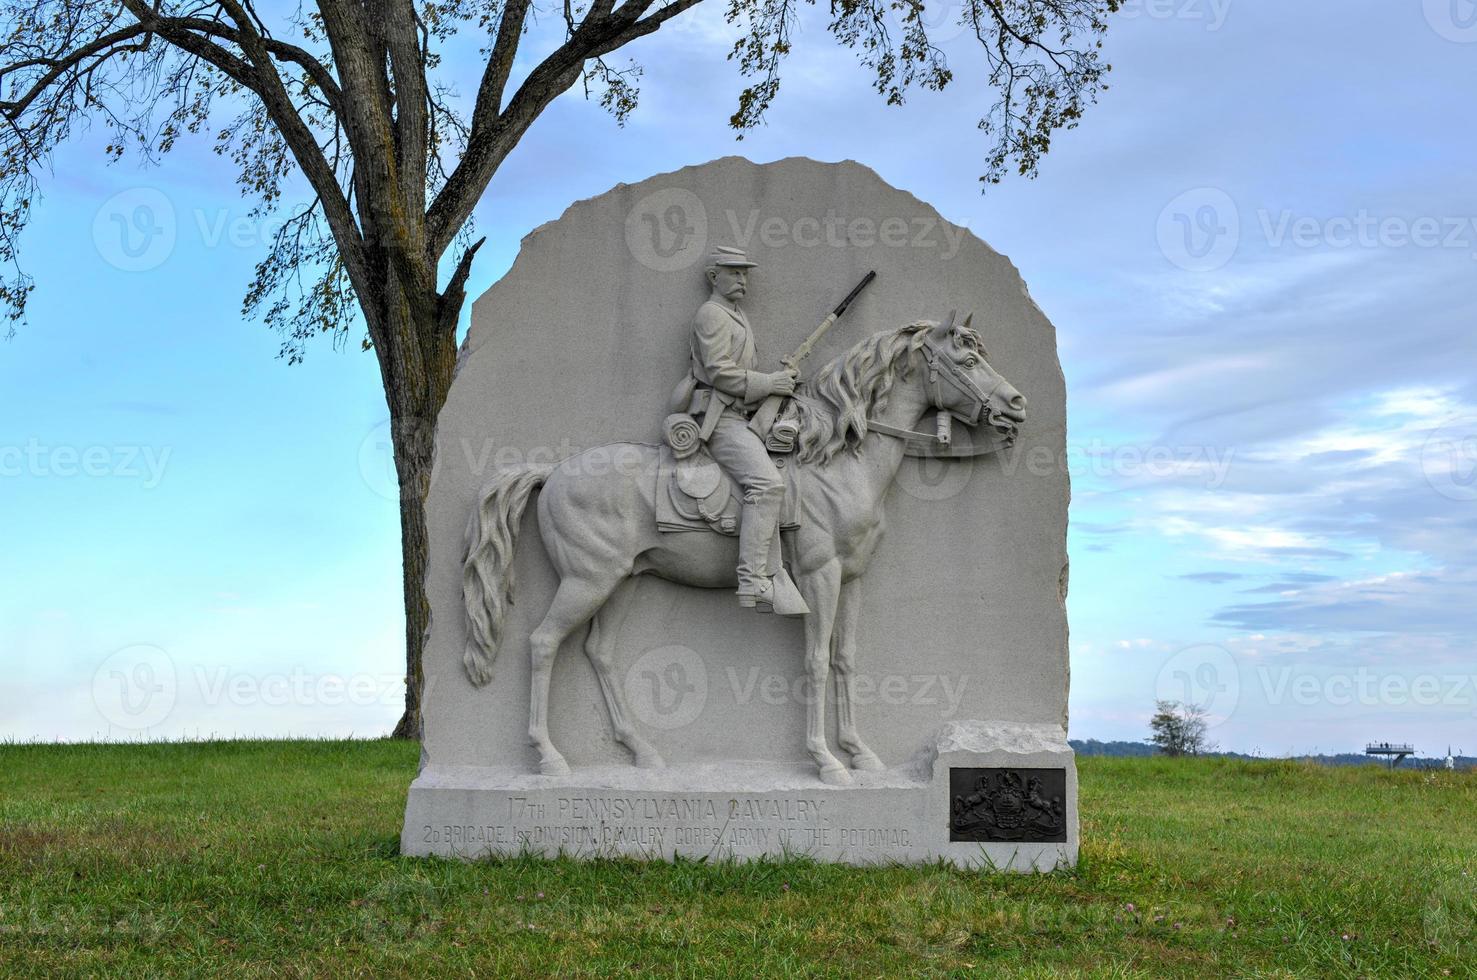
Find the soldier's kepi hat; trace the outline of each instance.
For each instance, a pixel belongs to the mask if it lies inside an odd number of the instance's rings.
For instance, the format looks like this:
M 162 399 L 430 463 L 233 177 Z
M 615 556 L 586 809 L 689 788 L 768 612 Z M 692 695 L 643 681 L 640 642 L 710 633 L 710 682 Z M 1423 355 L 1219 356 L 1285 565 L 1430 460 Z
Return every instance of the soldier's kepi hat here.
M 757 267 L 757 263 L 749 260 L 744 250 L 735 247 L 721 246 L 715 246 L 708 258 L 708 267 L 731 267 L 750 268 Z

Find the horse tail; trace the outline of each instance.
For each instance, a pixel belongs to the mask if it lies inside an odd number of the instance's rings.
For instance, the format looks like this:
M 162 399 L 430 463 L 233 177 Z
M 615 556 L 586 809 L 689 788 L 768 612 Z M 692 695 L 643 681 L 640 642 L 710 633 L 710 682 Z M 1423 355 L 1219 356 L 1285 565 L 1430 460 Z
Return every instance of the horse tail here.
M 551 465 L 528 465 L 501 473 L 486 487 L 468 522 L 463 577 L 463 593 L 468 622 L 468 638 L 464 653 L 464 666 L 473 684 L 480 687 L 490 681 L 506 610 L 512 603 L 511 595 L 514 585 L 513 559 L 518 530 L 524 513 L 533 494 L 547 479 L 555 468 Z

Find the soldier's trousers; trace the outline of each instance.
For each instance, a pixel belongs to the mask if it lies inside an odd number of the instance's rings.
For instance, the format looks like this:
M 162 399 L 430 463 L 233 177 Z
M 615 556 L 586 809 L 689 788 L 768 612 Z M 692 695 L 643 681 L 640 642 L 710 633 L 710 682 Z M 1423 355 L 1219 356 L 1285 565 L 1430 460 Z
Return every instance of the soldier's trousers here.
M 749 427 L 746 418 L 730 409 L 725 409 L 707 443 L 708 450 L 719 464 L 742 488 L 744 501 L 739 540 L 740 562 L 737 570 L 739 590 L 752 592 L 758 581 L 773 574 L 767 566 L 783 500 L 784 483 L 762 441 Z

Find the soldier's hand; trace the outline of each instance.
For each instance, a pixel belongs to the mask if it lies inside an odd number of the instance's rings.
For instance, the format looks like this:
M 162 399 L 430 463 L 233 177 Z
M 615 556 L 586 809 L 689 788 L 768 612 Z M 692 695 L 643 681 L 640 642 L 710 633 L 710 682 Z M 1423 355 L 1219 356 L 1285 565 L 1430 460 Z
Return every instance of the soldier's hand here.
M 769 376 L 771 390 L 774 395 L 788 396 L 794 393 L 799 373 L 792 369 L 788 369 L 774 373 Z

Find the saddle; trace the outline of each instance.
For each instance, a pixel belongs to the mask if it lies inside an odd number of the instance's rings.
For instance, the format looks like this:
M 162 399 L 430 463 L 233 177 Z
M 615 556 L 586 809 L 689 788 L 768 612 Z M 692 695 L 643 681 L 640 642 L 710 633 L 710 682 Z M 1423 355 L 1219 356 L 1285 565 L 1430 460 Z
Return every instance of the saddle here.
M 660 449 L 655 499 L 657 524 L 660 531 L 711 531 L 728 536 L 738 536 L 743 502 L 741 488 L 708 453 L 694 420 L 683 412 L 670 415 L 664 428 L 664 444 Z M 787 455 L 772 453 L 771 457 L 785 484 L 778 525 L 781 531 L 794 529 L 800 525 L 798 482 Z

